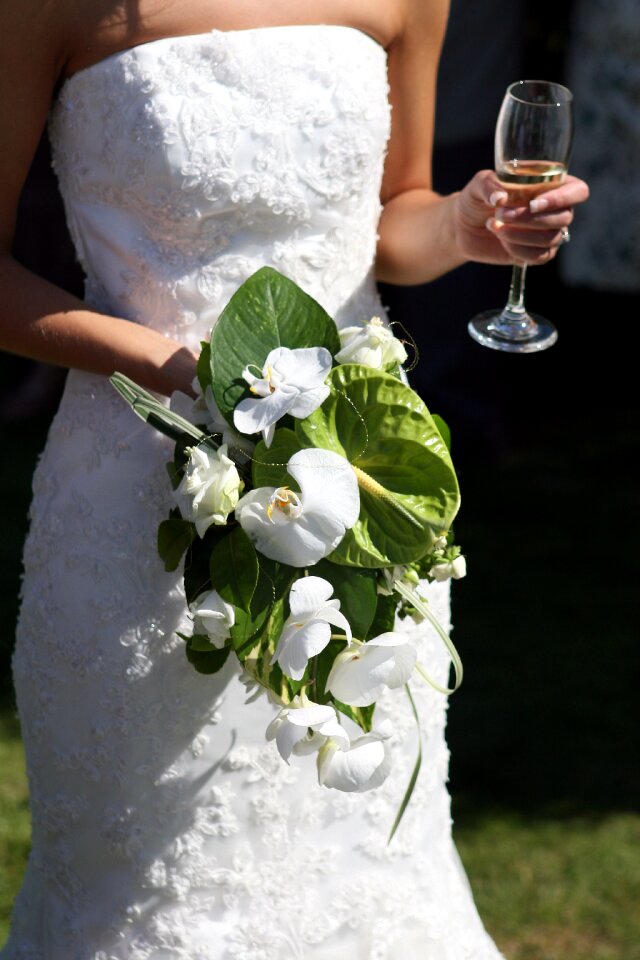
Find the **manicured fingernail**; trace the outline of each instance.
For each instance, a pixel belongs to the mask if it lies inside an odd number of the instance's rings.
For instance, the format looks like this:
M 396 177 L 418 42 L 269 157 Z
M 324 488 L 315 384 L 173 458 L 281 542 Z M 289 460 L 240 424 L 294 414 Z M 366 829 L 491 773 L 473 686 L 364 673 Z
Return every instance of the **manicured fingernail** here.
M 494 191 L 489 198 L 489 205 L 496 206 L 500 202 L 508 199 L 508 194 L 503 191 Z
M 542 211 L 546 209 L 550 205 L 547 199 L 543 197 L 539 197 L 534 199 L 530 202 L 529 207 L 530 211 L 534 213 Z
M 499 229 L 499 224 L 494 218 L 490 218 L 486 220 L 485 225 L 486 229 L 493 233 L 497 233 Z

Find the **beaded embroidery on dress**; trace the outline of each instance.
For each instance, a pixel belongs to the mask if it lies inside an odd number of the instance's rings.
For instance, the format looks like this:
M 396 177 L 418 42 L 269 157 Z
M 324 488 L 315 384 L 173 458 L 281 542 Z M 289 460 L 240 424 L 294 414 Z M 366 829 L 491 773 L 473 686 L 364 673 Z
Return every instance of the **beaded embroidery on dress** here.
M 137 419 L 104 378 L 72 371 L 36 472 L 13 672 L 28 763 L 34 844 L 2 960 L 500 960 L 482 926 L 451 838 L 445 699 L 426 685 L 414 684 L 426 757 L 411 804 L 390 847 L 385 842 L 416 757 L 416 728 L 404 691 L 389 692 L 378 710 L 394 713 L 396 776 L 366 798 L 321 788 L 306 763 L 286 765 L 263 734 L 276 709 L 263 698 L 249 705 L 234 663 L 208 678 L 191 669 L 176 630 L 188 630 L 180 574 L 167 574 L 153 551 L 156 529 L 172 504 L 164 467 L 172 444 Z M 54 160 L 77 253 L 86 273 L 86 299 L 97 309 L 149 325 L 196 348 L 237 286 L 265 263 L 285 273 L 323 304 L 340 326 L 383 314 L 372 274 L 382 170 L 390 125 L 385 52 L 374 40 L 351 28 L 315 25 L 212 33 L 159 40 L 114 55 L 67 80 L 50 116 Z M 433 676 L 445 682 L 448 657 L 431 627 L 404 622 Z M 431 587 L 433 610 L 446 628 L 448 621 L 448 585 Z

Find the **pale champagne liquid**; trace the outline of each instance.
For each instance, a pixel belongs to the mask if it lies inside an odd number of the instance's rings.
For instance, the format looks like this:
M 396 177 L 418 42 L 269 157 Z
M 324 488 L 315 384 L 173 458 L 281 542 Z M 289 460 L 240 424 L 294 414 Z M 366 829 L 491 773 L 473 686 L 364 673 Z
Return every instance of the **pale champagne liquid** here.
M 527 205 L 535 196 L 548 190 L 562 182 L 566 173 L 566 166 L 562 163 L 551 161 L 513 161 L 506 164 L 496 172 L 501 184 L 509 194 L 509 203 Z

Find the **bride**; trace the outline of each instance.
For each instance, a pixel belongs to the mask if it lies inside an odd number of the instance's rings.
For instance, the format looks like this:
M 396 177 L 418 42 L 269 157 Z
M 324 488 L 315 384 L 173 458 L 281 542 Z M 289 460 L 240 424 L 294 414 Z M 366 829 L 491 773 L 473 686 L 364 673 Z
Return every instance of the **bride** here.
M 155 530 L 171 505 L 164 465 L 170 451 L 165 439 L 136 419 L 107 381 L 116 369 L 161 395 L 191 391 L 198 347 L 238 284 L 266 263 L 294 279 L 343 326 L 383 315 L 375 280 L 407 285 L 424 283 L 465 262 L 544 264 L 553 257 L 588 186 L 570 176 L 535 209 L 515 208 L 499 223 L 494 215 L 507 199 L 492 171 L 479 171 L 459 193 L 442 197 L 431 190 L 430 163 L 437 64 L 447 18 L 447 0 L 369 2 L 365 0 L 276 0 L 266 5 L 250 0 L 125 0 L 77 5 L 69 0 L 8 0 L 3 9 L 1 123 L 7 148 L 1 152 L 2 349 L 69 368 L 66 388 L 36 471 L 13 671 L 28 768 L 33 834 L 32 852 L 1 960 L 497 960 L 500 954 L 484 930 L 451 838 L 444 697 L 424 685 L 416 691 L 426 760 L 407 813 L 391 845 L 385 838 L 415 761 L 415 734 L 405 699 L 390 692 L 379 708 L 394 715 L 395 776 L 365 797 L 319 787 L 306 765 L 284 764 L 263 734 L 275 710 L 264 698 L 251 703 L 232 662 L 212 678 L 192 671 L 177 633 L 188 624 L 179 573 L 167 574 L 155 554 Z M 45 122 L 49 124 L 54 163 L 86 288 L 83 302 L 26 271 L 9 256 L 19 194 Z M 405 628 L 438 679 L 447 679 L 447 658 L 432 630 L 413 624 Z M 448 623 L 447 584 L 429 587 L 435 613 Z

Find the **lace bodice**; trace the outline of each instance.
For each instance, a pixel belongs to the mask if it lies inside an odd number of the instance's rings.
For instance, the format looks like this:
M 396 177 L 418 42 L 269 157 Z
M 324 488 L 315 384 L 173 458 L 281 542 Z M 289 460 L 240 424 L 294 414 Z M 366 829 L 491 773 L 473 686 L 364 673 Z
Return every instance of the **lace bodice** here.
M 265 262 L 291 277 L 322 303 L 330 315 L 369 318 L 374 306 L 369 276 L 375 251 L 381 177 L 389 126 L 385 50 L 371 38 L 349 27 L 291 26 L 228 33 L 222 32 L 157 40 L 115 55 L 74 75 L 65 83 L 50 120 L 54 159 L 73 239 L 87 277 L 87 298 L 100 309 L 155 326 L 193 346 L 210 330 L 219 310 L 242 280 Z
M 394 716 L 394 776 L 366 797 L 319 787 L 313 763 L 284 763 L 264 732 L 277 711 L 264 697 L 249 705 L 233 658 L 218 675 L 202 677 L 187 662 L 178 632 L 189 632 L 180 572 L 166 573 L 155 552 L 156 527 L 173 506 L 165 466 L 172 444 L 138 420 L 104 378 L 72 371 L 35 475 L 13 674 L 28 764 L 34 845 L 2 960 L 391 960 L 499 960 L 482 927 L 452 843 L 447 789 L 446 700 L 425 684 L 415 685 L 425 760 L 410 807 L 391 847 L 385 841 L 415 763 L 418 733 L 405 692 L 391 692 L 376 710 Z M 50 116 L 54 158 L 73 238 L 87 277 L 87 298 L 96 308 L 146 324 L 197 347 L 239 283 L 265 263 L 292 277 L 341 322 L 354 323 L 382 313 L 372 273 L 389 116 L 385 51 L 370 38 L 348 27 L 312 26 L 207 34 L 158 40 L 110 57 L 68 79 Z M 402 622 L 434 677 L 445 683 L 450 663 L 433 629 Z M 449 614 L 447 584 L 430 589 L 434 611 L 446 628 Z

